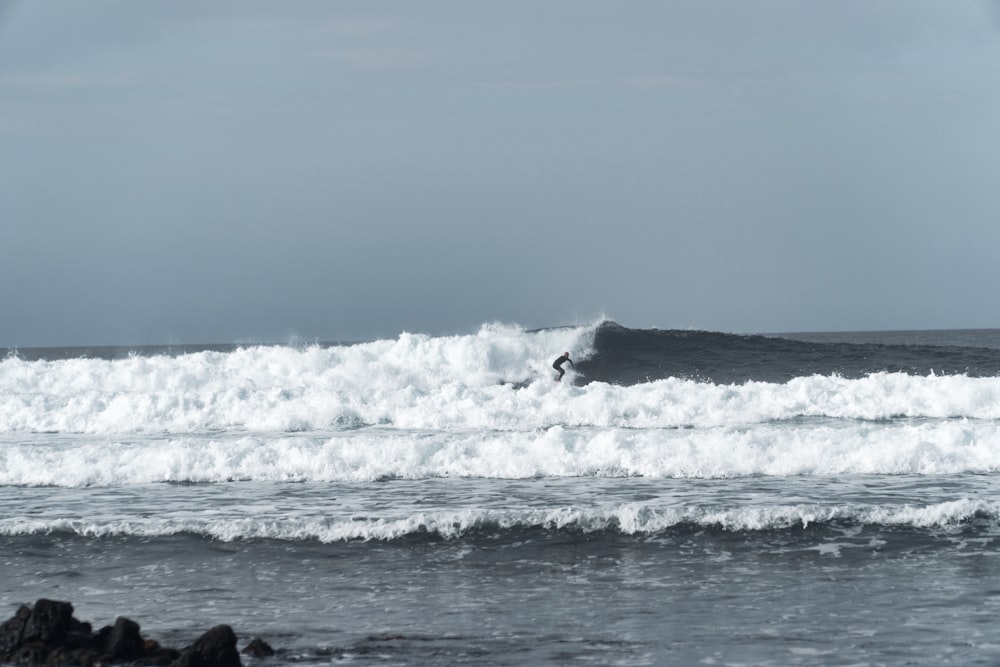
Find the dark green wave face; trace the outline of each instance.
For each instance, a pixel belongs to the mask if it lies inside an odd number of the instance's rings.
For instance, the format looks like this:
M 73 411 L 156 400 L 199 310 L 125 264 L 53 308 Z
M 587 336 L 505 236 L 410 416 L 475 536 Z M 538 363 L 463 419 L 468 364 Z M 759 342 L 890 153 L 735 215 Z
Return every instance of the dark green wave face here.
M 599 381 L 623 385 L 631 385 L 669 377 L 687 378 L 725 384 L 752 381 L 783 382 L 795 377 L 814 375 L 834 375 L 856 378 L 879 372 L 898 372 L 916 375 L 940 374 L 991 377 L 1000 374 L 1000 352 L 993 341 L 1000 338 L 985 331 L 978 336 L 959 331 L 922 332 L 904 337 L 898 332 L 873 332 L 862 334 L 822 334 L 742 335 L 704 331 L 644 329 L 630 329 L 613 322 L 604 322 L 596 331 L 594 342 L 595 354 L 577 364 L 586 382 Z M 920 340 L 919 344 L 903 343 L 899 340 Z

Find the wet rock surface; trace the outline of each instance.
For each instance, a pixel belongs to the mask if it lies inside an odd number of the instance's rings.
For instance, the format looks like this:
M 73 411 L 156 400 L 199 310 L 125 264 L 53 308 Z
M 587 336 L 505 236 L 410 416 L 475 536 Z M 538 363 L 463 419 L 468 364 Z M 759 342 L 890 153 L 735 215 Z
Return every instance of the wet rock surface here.
M 73 617 L 73 606 L 68 602 L 40 599 L 33 607 L 23 606 L 9 619 L 0 626 L 0 662 L 21 665 L 43 665 L 47 667 L 115 665 L 165 667 L 242 667 L 236 634 L 229 625 L 218 625 L 208 630 L 190 646 L 180 649 L 162 647 L 156 641 L 142 638 L 139 624 L 127 617 L 119 617 L 114 624 L 94 632 L 90 623 L 82 622 Z M 244 654 L 255 657 L 266 657 L 276 652 L 260 638 L 255 638 L 244 650 Z

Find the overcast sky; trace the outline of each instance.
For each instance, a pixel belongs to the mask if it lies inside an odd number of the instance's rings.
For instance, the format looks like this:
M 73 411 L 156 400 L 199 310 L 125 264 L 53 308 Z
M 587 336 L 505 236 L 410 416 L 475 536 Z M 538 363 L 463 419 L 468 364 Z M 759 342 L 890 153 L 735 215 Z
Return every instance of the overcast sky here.
M 356 340 L 413 332 L 468 333 L 493 320 L 539 328 L 611 317 L 625 326 L 752 332 L 1000 327 L 1000 10 L 984 0 L 727 0 L 424 2 L 272 1 L 0 0 L 0 346 Z

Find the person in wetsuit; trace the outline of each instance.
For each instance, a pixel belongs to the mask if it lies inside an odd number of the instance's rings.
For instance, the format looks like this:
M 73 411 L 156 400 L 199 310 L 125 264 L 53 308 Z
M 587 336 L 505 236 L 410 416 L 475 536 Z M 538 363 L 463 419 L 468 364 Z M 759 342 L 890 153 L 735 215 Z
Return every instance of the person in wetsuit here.
M 565 352 L 564 354 L 554 361 L 553 366 L 559 373 L 559 375 L 556 379 L 556 381 L 560 381 L 565 373 L 565 370 L 561 367 L 565 362 L 569 362 L 571 366 L 575 368 L 575 364 L 570 359 L 569 352 Z

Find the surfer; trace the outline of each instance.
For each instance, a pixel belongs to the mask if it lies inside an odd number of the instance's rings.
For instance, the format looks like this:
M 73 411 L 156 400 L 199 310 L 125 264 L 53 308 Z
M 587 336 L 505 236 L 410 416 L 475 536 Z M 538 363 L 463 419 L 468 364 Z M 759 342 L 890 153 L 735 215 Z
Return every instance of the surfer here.
M 565 352 L 564 354 L 555 360 L 553 364 L 553 368 L 559 372 L 559 376 L 556 379 L 557 382 L 560 381 L 565 373 L 565 371 L 561 366 L 568 361 L 575 369 L 575 365 L 570 358 L 569 352 Z

